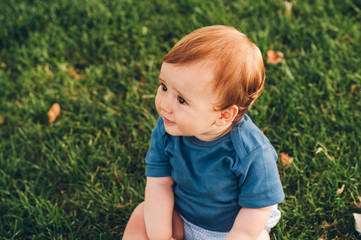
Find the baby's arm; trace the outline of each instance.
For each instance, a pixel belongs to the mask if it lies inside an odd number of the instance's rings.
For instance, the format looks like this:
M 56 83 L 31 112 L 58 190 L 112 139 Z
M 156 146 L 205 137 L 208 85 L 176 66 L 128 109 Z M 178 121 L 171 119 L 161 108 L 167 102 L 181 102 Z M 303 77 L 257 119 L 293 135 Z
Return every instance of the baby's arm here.
M 172 220 L 174 204 L 174 196 L 172 187 L 174 182 L 171 177 L 158 177 L 160 178 L 147 177 L 147 182 L 145 192 L 145 199 L 144 216 L 146 228 L 147 235 L 150 240 L 154 239 L 159 240 L 168 240 L 172 238 Z
M 237 216 L 233 226 L 230 232 L 227 236 L 226 240 L 239 239 L 256 239 L 261 233 L 264 229 L 266 225 L 271 212 L 272 206 L 268 207 L 255 209 L 246 208 L 242 208 Z

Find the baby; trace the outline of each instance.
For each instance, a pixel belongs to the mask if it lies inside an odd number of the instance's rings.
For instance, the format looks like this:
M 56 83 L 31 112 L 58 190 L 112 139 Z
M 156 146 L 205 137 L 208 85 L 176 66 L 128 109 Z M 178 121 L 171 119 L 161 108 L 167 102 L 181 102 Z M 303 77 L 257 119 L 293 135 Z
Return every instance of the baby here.
M 263 89 L 265 73 L 261 52 L 246 36 L 232 27 L 222 26 L 212 26 L 199 29 L 186 36 L 177 43 L 163 59 L 159 79 L 160 83 L 154 103 L 160 116 L 152 133 L 150 148 L 146 157 L 146 172 L 147 180 L 145 192 L 145 201 L 136 208 L 130 218 L 124 233 L 123 240 L 153 239 L 157 240 L 182 239 L 196 240 L 201 239 L 269 239 L 269 231 L 280 220 L 280 213 L 276 205 L 284 200 L 284 195 L 276 163 L 277 153 L 267 138 L 254 124 L 246 112 L 260 95 Z

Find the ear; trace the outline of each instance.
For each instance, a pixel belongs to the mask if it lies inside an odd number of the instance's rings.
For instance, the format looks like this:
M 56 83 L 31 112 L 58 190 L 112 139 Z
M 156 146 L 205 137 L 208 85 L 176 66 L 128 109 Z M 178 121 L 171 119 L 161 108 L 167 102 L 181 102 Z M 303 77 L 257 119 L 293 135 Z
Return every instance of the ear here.
M 233 105 L 228 108 L 224 110 L 223 110 L 219 113 L 219 117 L 217 118 L 216 122 L 215 122 L 217 126 L 223 126 L 233 122 L 234 118 L 237 116 L 238 112 L 238 107 L 235 105 Z

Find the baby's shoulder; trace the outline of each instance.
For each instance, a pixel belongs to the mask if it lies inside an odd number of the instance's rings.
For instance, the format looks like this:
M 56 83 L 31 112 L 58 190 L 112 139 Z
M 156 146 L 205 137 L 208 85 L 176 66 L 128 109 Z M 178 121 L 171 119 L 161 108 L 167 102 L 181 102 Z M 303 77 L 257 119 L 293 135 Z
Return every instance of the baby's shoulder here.
M 271 145 L 269 140 L 260 129 L 256 126 L 248 115 L 245 115 L 240 123 L 238 124 L 232 129 L 231 134 L 233 144 L 237 153 L 241 158 L 260 148 L 261 148 L 265 145 Z

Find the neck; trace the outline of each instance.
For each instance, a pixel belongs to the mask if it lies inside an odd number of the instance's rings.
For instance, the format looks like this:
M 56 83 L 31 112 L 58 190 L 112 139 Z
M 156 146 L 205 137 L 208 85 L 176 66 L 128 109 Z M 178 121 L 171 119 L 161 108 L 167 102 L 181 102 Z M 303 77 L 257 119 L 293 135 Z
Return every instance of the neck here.
M 229 132 L 231 131 L 233 125 L 234 124 L 230 123 L 226 125 L 219 127 L 221 126 L 212 126 L 215 128 L 214 130 L 209 132 L 205 134 L 200 135 L 196 135 L 195 137 L 202 141 L 213 141 L 223 136 Z

